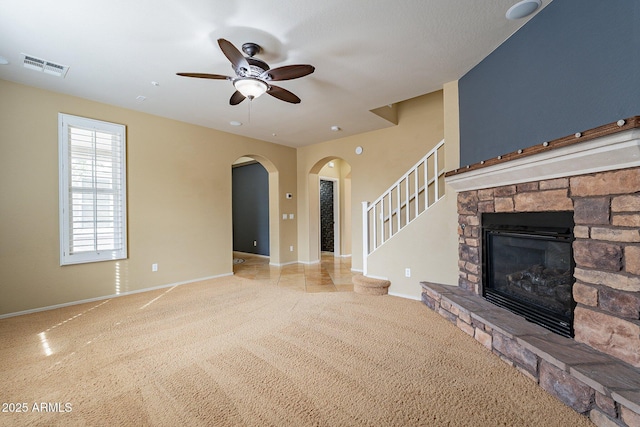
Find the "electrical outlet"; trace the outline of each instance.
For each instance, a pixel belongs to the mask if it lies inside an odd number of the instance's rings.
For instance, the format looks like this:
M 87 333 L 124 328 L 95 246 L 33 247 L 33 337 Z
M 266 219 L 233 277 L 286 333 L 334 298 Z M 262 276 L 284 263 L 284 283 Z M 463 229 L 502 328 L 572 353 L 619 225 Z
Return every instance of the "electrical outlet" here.
M 294 219 L 294 214 L 289 214 L 289 219 L 292 220 Z
M 294 246 L 290 246 L 290 251 L 293 252 L 294 250 Z
M 158 270 L 158 265 L 157 263 L 153 263 L 152 266 L 152 272 L 157 272 Z
M 257 247 L 257 241 L 254 240 L 253 242 L 253 246 L 256 247 Z
M 288 217 L 286 213 L 284 214 L 283 215 L 283 220 L 287 220 Z
M 409 268 L 405 268 L 405 277 L 411 277 L 411 269 Z

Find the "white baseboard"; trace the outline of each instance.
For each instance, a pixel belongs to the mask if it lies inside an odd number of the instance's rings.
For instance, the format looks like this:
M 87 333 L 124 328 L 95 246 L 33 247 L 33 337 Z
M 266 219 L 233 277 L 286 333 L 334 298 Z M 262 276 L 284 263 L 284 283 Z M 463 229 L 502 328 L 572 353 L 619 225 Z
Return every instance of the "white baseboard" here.
M 272 266 L 280 267 L 290 265 L 300 263 L 297 261 L 290 261 L 292 262 L 280 263 L 271 263 L 270 261 L 269 265 Z
M 388 292 L 388 295 L 412 300 L 421 301 L 421 298 L 419 297 L 409 295 L 400 293 L 392 292 Z
M 360 269 L 351 268 L 351 272 L 358 273 L 363 273 L 363 271 L 364 270 Z
M 320 262 L 320 260 L 316 260 L 312 261 L 298 261 L 298 263 L 306 265 L 310 265 L 319 264 Z
M 135 290 L 118 294 L 114 294 L 92 298 L 80 300 L 48 306 L 0 315 L 0 319 L 35 313 L 45 311 L 71 306 L 114 298 L 129 295 L 167 288 L 181 285 L 233 275 L 233 273 L 226 273 L 224 274 L 206 277 L 180 282 Z

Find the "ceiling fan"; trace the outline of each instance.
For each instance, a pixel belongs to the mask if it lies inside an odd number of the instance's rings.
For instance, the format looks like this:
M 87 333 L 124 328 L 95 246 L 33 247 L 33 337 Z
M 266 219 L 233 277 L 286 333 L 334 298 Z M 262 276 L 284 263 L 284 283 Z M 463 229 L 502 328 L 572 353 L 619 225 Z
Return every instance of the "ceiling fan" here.
M 296 79 L 313 73 L 315 69 L 312 65 L 288 65 L 272 69 L 263 61 L 253 57 L 263 49 L 257 43 L 246 43 L 241 46 L 246 58 L 231 42 L 221 38 L 217 40 L 220 48 L 231 63 L 236 75 L 235 77 L 217 74 L 197 73 L 176 73 L 180 76 L 210 79 L 230 80 L 236 89 L 229 101 L 230 105 L 236 105 L 240 103 L 246 98 L 252 100 L 265 93 L 283 101 L 296 104 L 301 102 L 300 98 L 288 90 L 272 84 L 269 82 Z

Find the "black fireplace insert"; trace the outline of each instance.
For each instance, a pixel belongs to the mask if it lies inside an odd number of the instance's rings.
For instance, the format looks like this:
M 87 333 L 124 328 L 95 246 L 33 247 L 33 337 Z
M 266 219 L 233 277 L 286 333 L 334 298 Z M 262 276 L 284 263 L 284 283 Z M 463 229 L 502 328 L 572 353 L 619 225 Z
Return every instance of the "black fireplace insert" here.
M 573 212 L 529 212 L 525 213 L 486 213 L 482 215 L 483 245 L 483 281 L 482 292 L 485 299 L 524 317 L 529 320 L 563 336 L 573 337 L 573 311 L 575 304 L 572 294 L 574 267 L 572 248 L 574 223 Z

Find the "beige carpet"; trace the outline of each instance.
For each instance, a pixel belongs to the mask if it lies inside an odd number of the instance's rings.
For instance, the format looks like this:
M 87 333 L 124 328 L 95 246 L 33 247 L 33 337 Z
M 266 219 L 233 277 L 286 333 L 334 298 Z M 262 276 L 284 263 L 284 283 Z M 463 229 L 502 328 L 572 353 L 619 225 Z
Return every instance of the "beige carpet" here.
M 29 425 L 278 426 L 585 426 L 591 423 L 558 401 L 419 302 L 388 296 L 366 296 L 350 292 L 311 294 L 231 277 L 0 320 L 0 397 L 4 410 L 27 409 L 26 413 L 0 413 L 0 425 Z M 38 412 L 41 406 L 54 412 Z

